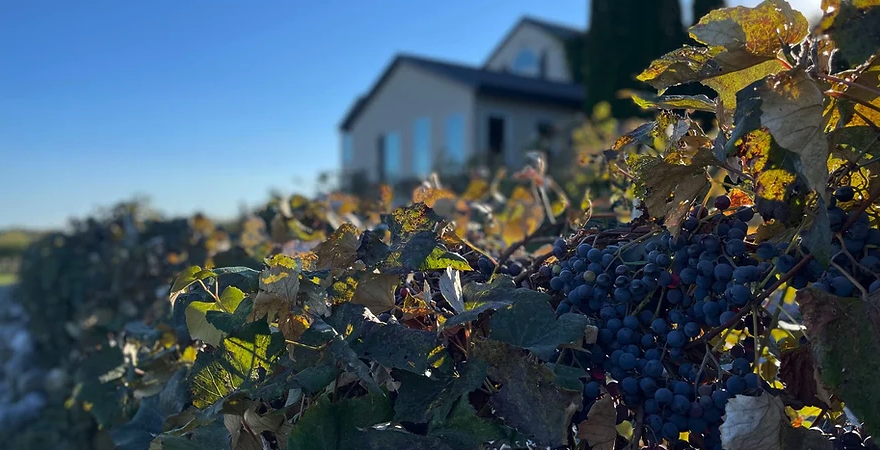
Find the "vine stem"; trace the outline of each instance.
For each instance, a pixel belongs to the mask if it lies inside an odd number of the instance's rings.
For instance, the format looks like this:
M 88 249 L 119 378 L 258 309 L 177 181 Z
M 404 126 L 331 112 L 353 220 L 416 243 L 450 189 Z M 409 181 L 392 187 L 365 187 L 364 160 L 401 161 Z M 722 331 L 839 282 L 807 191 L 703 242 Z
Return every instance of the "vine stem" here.
M 819 78 L 836 83 L 840 83 L 852 88 L 862 89 L 871 93 L 875 95 L 880 96 L 880 89 L 877 89 L 870 86 L 861 85 L 849 80 L 844 79 L 833 75 L 828 75 L 820 74 Z

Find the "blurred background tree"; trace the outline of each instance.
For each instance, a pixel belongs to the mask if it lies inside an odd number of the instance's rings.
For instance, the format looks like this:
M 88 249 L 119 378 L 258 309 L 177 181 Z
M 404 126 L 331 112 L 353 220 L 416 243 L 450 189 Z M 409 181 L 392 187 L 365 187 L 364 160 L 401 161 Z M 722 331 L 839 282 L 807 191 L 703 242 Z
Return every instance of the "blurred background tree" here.
M 611 105 L 612 115 L 617 118 L 643 117 L 653 113 L 641 110 L 629 98 L 617 98 L 617 92 L 623 89 L 645 90 L 645 85 L 634 78 L 654 59 L 686 43 L 688 38 L 682 22 L 680 0 L 657 0 L 649 2 L 634 0 L 592 0 L 590 7 L 590 22 L 584 47 L 584 82 L 586 90 L 586 107 L 588 111 L 603 101 Z

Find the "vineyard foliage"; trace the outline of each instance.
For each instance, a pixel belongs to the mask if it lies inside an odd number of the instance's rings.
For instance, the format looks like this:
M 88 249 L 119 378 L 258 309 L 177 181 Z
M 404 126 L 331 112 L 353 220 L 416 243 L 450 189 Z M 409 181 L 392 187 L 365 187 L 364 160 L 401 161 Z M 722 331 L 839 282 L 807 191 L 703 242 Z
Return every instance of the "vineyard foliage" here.
M 232 247 L 222 249 L 202 239 L 196 265 L 180 268 L 170 288 L 170 313 L 110 334 L 81 360 L 69 407 L 86 407 L 121 449 L 313 449 L 642 448 L 775 449 L 876 448 L 870 436 L 880 431 L 880 215 L 878 167 L 880 144 L 880 2 L 868 0 L 823 0 L 825 15 L 815 30 L 783 0 L 767 0 L 753 8 L 739 7 L 712 11 L 689 30 L 699 45 L 683 47 L 658 58 L 638 77 L 659 92 L 633 94 L 639 106 L 659 109 L 657 118 L 624 135 L 589 162 L 614 181 L 614 199 L 636 198 L 637 210 L 622 227 L 596 227 L 589 197 L 570 199 L 549 175 L 540 154 L 512 178 L 518 185 L 506 196 L 497 191 L 498 179 L 475 178 L 463 193 L 450 192 L 435 177 L 414 190 L 411 205 L 393 208 L 389 189 L 372 202 L 337 194 L 317 201 L 297 197 L 281 200 L 244 223 Z M 663 94 L 668 87 L 698 82 L 718 92 L 717 98 Z M 694 111 L 715 112 L 719 131 L 710 137 L 688 115 Z M 82 286 L 70 286 L 77 302 L 105 302 L 86 296 Z M 137 299 L 137 292 L 121 291 L 123 299 Z

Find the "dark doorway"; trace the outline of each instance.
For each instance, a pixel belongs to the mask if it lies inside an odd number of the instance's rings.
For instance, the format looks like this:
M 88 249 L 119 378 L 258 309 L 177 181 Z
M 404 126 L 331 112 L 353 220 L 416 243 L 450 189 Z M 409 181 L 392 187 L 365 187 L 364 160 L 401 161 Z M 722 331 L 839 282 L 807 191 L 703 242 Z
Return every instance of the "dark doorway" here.
M 504 153 L 505 141 L 505 121 L 503 117 L 495 116 L 490 116 L 488 119 L 488 142 L 490 154 L 493 156 L 501 155 Z
M 379 135 L 376 141 L 377 161 L 377 168 L 378 180 L 380 183 L 384 183 L 386 179 L 387 174 L 385 172 L 386 164 L 385 139 L 385 135 Z

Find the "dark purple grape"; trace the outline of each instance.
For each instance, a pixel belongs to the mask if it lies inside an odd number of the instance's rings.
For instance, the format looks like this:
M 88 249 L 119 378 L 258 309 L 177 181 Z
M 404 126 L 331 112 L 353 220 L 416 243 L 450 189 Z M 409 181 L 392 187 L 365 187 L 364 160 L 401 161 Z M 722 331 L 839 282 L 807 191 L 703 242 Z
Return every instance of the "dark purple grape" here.
M 592 399 L 598 398 L 601 392 L 599 383 L 595 381 L 591 381 L 585 385 L 584 390 L 584 397 Z
M 717 210 L 723 211 L 729 208 L 731 204 L 731 200 L 729 196 L 725 195 L 720 196 L 715 198 L 714 205 Z
M 727 380 L 725 384 L 727 391 L 731 394 L 735 395 L 740 394 L 745 391 L 746 387 L 745 382 L 741 376 L 735 375 L 731 375 Z
M 581 258 L 587 258 L 590 251 L 591 249 L 592 251 L 592 246 L 586 243 L 583 243 L 577 246 L 577 255 Z
M 853 200 L 855 192 L 852 186 L 841 186 L 835 190 L 834 195 L 837 201 L 844 202 L 848 202 Z
M 661 405 L 665 405 L 670 404 L 673 400 L 674 395 L 673 395 L 672 391 L 667 388 L 660 388 L 655 391 L 654 395 L 654 399 Z

